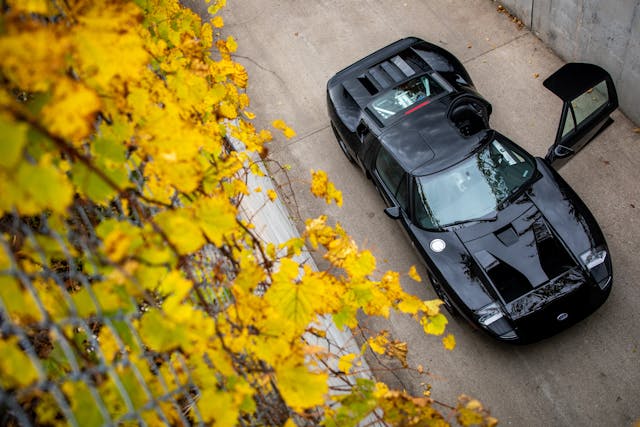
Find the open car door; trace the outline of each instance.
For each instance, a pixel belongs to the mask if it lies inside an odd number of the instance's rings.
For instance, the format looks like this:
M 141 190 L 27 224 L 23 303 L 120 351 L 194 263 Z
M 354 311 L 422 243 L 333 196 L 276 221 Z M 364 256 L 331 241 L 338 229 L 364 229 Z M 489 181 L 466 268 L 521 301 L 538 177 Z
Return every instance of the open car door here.
M 618 99 L 614 84 L 610 75 L 603 69 L 596 65 L 584 63 L 567 63 L 544 81 L 544 86 L 562 99 L 563 103 L 562 115 L 554 144 L 550 148 L 545 158 L 556 170 L 563 165 L 608 126 L 614 121 L 609 116 L 618 106 Z

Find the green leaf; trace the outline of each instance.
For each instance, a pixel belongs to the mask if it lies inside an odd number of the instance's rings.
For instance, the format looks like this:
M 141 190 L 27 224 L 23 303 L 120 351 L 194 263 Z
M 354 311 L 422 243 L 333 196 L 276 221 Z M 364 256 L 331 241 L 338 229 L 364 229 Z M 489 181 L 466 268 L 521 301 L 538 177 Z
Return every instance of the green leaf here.
M 171 242 L 180 254 L 191 254 L 200 248 L 206 243 L 202 232 L 189 213 L 184 210 L 172 210 L 160 213 L 156 217 L 157 224 L 161 227 Z
M 27 141 L 26 137 L 28 126 L 24 123 L 14 122 L 0 115 L 0 135 L 2 135 L 2 141 L 0 144 L 0 167 L 9 169 L 14 167 L 18 161 L 22 158 L 22 154 Z
M 186 335 L 181 325 L 177 325 L 165 317 L 162 312 L 156 309 L 152 309 L 141 318 L 140 323 L 139 332 L 144 342 L 152 349 L 159 352 L 169 351 L 179 347 L 182 343 L 186 341 Z
M 6 340 L 0 340 L 0 371 L 2 374 L 0 377 L 0 384 L 3 388 L 7 389 L 15 387 L 26 387 L 38 379 L 38 373 L 29 358 L 19 346 L 17 337 L 12 337 Z
M 98 203 L 104 203 L 113 198 L 117 193 L 105 180 L 89 168 L 84 163 L 76 162 L 72 167 L 71 171 L 72 181 L 78 191 L 88 199 L 93 200 Z
M 448 321 L 443 314 L 440 313 L 436 315 L 429 317 L 422 317 L 421 321 L 424 330 L 427 334 L 436 335 L 440 335 L 444 333 Z
M 77 382 L 67 382 L 62 385 L 62 389 L 69 398 L 72 410 L 78 424 L 82 426 L 93 426 L 102 425 L 105 421 L 102 416 L 98 407 L 88 387 L 85 383 L 79 381 Z
M 206 236 L 211 242 L 218 246 L 223 243 L 223 237 L 233 231 L 237 226 L 235 208 L 230 204 L 228 200 L 220 197 L 215 197 L 202 200 L 195 206 L 195 212 L 198 219 L 198 223 Z
M 9 211 L 15 207 L 21 215 L 34 215 L 46 210 L 51 210 L 58 213 L 63 213 L 72 200 L 73 190 L 65 174 L 44 159 L 36 165 L 24 162 L 20 163 L 16 173 L 0 180 L 0 211 Z

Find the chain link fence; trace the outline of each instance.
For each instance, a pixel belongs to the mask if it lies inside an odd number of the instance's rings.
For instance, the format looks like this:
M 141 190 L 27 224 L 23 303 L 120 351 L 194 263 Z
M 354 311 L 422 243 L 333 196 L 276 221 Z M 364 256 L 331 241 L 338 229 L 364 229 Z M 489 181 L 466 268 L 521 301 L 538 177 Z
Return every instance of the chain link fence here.
M 76 199 L 62 228 L 66 234 L 60 234 L 60 224 L 52 225 L 47 214 L 28 217 L 5 215 L 0 221 L 0 241 L 4 267 L 0 272 L 0 339 L 15 343 L 14 351 L 0 355 L 3 378 L 0 382 L 0 425 L 186 425 L 203 424 L 197 404 L 202 392 L 191 377 L 192 371 L 180 350 L 159 353 L 149 350 L 135 325 L 152 309 L 161 309 L 162 296 L 150 291 L 141 298 L 135 298 L 122 291 L 115 301 L 105 297 L 105 285 L 109 280 L 102 272 L 111 270 L 113 274 L 125 274 L 126 264 L 109 266 L 110 261 L 104 257 L 104 246 L 118 243 L 106 241 L 99 227 L 106 222 L 115 221 L 139 228 L 144 227 L 143 216 L 153 215 L 153 210 L 146 207 L 132 194 L 114 199 L 107 207 Z M 232 297 L 230 293 L 220 292 L 235 275 L 234 265 L 225 254 L 225 249 L 208 244 L 195 254 L 182 260 L 182 269 L 195 281 L 190 297 L 199 310 L 214 318 Z M 266 194 L 257 193 L 242 201 L 241 214 L 257 225 L 256 237 L 263 244 L 267 241 L 282 242 L 297 234 L 282 203 L 269 203 Z M 238 426 L 283 425 L 292 414 L 273 385 L 253 396 L 256 411 L 237 420 Z M 326 338 L 308 337 L 316 345 L 324 345 L 332 353 L 338 355 L 358 350 L 350 332 L 338 330 L 328 319 L 319 327 L 328 330 Z M 331 385 L 333 390 L 348 390 L 354 378 L 332 376 Z M 269 178 L 247 174 L 251 184 L 273 188 Z M 297 419 L 298 425 L 314 425 L 321 414 L 308 414 L 308 419 Z M 303 253 L 304 262 L 314 264 L 308 253 Z M 369 377 L 365 365 L 361 376 Z M 376 423 L 370 416 L 366 423 Z M 203 362 L 210 364 L 205 355 Z

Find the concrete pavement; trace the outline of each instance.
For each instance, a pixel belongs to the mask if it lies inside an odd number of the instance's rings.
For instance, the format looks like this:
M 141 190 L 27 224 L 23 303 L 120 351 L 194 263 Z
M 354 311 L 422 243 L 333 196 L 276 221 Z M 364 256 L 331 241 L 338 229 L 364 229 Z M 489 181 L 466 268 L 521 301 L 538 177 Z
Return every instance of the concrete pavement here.
M 273 119 L 282 118 L 299 133 L 290 142 L 281 137 L 270 146 L 270 156 L 280 163 L 290 165 L 289 180 L 276 173 L 283 196 L 295 194 L 296 206 L 289 209 L 303 218 L 327 214 L 332 222 L 339 221 L 362 246 L 375 252 L 379 271 L 390 269 L 406 273 L 414 263 L 425 276 L 421 264 L 396 224 L 382 213 L 384 204 L 369 181 L 343 157 L 328 125 L 325 96 L 326 81 L 335 72 L 376 49 L 409 34 L 437 43 L 451 51 L 463 62 L 481 93 L 493 104 L 492 126 L 536 155 L 544 155 L 555 134 L 562 104 L 542 86 L 542 81 L 563 63 L 540 40 L 496 11 L 497 3 L 489 0 L 244 0 L 229 3 L 222 15 L 227 23 L 222 34 L 235 36 L 239 46 L 236 59 L 247 67 L 250 77 L 249 94 L 258 124 L 266 127 Z M 610 246 L 614 267 L 614 289 L 607 303 L 591 317 L 558 335 L 534 345 L 515 347 L 495 343 L 460 320 L 452 319 L 447 330 L 455 334 L 458 344 L 453 352 L 445 351 L 437 338 L 423 336 L 420 326 L 403 316 L 393 314 L 390 319 L 363 318 L 363 328 L 386 329 L 396 338 L 409 342 L 409 364 L 423 366 L 427 373 L 391 370 L 379 364 L 381 378 L 396 386 L 420 394 L 425 383 L 431 387 L 433 398 L 452 404 L 461 392 L 480 398 L 504 426 L 583 426 L 600 425 L 629 426 L 640 417 L 640 288 L 637 284 L 640 270 L 636 257 L 640 250 L 640 190 L 636 182 L 640 161 L 640 135 L 633 132 L 635 126 L 619 112 L 614 113 L 615 123 L 561 171 L 599 220 Z M 344 206 L 340 209 L 314 199 L 309 193 L 310 169 L 324 169 L 344 195 Z M 436 297 L 427 284 L 415 282 L 403 275 L 404 288 L 426 300 Z

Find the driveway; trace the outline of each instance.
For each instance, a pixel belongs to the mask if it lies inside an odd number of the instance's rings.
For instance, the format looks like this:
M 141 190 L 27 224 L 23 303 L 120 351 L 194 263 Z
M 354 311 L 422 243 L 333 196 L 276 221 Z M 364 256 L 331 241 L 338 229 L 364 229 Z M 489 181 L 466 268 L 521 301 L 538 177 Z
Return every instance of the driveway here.
M 325 82 L 337 71 L 374 50 L 409 34 L 440 44 L 456 55 L 465 65 L 480 92 L 493 104 L 492 126 L 533 153 L 543 157 L 555 134 L 562 103 L 542 86 L 542 80 L 564 63 L 527 29 L 521 29 L 490 0 L 244 0 L 229 3 L 223 14 L 226 24 L 222 34 L 232 34 L 238 42 L 237 60 L 246 66 L 250 75 L 249 93 L 258 124 L 266 127 L 273 119 L 282 118 L 298 132 L 296 137 L 286 142 L 282 136 L 269 146 L 271 159 L 290 167 L 288 174 L 276 173 L 282 199 L 287 200 L 293 217 L 297 219 L 326 214 L 333 222 L 340 222 L 362 246 L 373 251 L 378 260 L 378 269 L 407 272 L 414 263 L 426 277 L 418 259 L 396 223 L 383 214 L 384 204 L 369 181 L 344 158 L 329 127 L 325 99 Z M 592 210 L 607 237 L 614 265 L 614 288 L 607 303 L 587 319 L 556 336 L 533 345 L 517 347 L 496 343 L 457 318 L 451 319 L 447 330 L 456 336 L 457 346 L 453 352 L 444 351 L 438 338 L 424 336 L 419 325 L 402 315 L 392 315 L 390 319 L 362 318 L 363 328 L 384 329 L 409 344 L 408 360 L 413 367 L 421 365 L 425 372 L 395 370 L 396 364 L 385 361 L 378 366 L 381 379 L 418 394 L 426 383 L 437 400 L 452 404 L 462 392 L 479 398 L 505 426 L 577 426 L 598 425 L 629 426 L 640 417 L 640 285 L 640 264 L 635 256 L 640 253 L 640 186 L 636 185 L 640 163 L 640 135 L 634 132 L 635 126 L 618 110 L 612 115 L 616 122 L 560 172 Z M 310 169 L 324 169 L 344 195 L 344 207 L 328 206 L 309 196 Z M 402 281 L 406 289 L 426 300 L 436 297 L 427 284 L 412 282 L 405 274 Z

